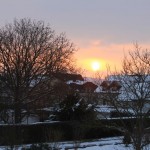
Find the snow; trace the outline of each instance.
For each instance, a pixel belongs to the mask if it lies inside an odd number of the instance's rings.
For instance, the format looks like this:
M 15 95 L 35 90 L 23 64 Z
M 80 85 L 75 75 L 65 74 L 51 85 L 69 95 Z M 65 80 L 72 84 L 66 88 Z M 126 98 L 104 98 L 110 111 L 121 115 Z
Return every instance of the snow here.
M 102 92 L 102 87 L 98 86 L 94 92 L 97 93 Z
M 112 106 L 104 105 L 97 105 L 95 109 L 96 111 L 101 113 L 104 112 L 110 113 L 110 112 L 115 110 Z
M 94 140 L 92 140 L 87 142 L 73 141 L 63 142 L 49 143 L 49 145 L 54 147 L 54 146 L 60 149 L 61 150 L 66 150 L 66 149 L 70 150 L 74 150 L 74 149 L 76 146 L 78 150 L 99 150 L 97 149 L 104 150 L 126 150 L 128 149 L 133 150 L 133 149 L 132 145 L 128 145 L 127 148 L 122 142 L 122 138 L 124 137 L 111 137 L 109 138 L 105 138 Z M 25 148 L 27 148 L 31 145 L 27 144 L 29 145 L 16 146 L 16 149 L 19 150 L 24 147 Z M 0 150 L 5 150 L 8 146 L 6 147 L 2 146 L 1 145 Z M 150 143 L 147 147 L 147 149 L 150 149 Z
M 39 117 L 36 115 L 31 115 L 29 116 L 25 116 L 23 119 L 21 124 L 32 124 L 36 122 L 39 122 Z
M 54 111 L 55 108 L 53 107 L 46 107 L 38 110 L 42 110 L 50 112 Z
M 87 82 L 85 81 L 76 80 L 75 82 L 72 80 L 70 80 L 65 83 L 68 84 L 75 83 L 79 85 L 82 85 Z
M 108 145 L 103 145 L 105 146 L 100 147 L 102 146 L 98 146 L 88 147 L 83 150 L 99 150 L 97 149 L 104 150 L 127 150 L 127 147 L 116 146 Z M 84 149 L 80 149 L 80 148 L 77 150 L 82 150 Z

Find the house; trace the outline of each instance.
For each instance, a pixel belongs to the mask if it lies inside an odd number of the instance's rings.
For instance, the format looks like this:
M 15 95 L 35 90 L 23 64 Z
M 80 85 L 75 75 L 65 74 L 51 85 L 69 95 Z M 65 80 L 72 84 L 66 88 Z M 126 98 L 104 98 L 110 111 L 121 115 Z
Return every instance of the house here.
M 104 80 L 101 84 L 100 86 L 102 87 L 102 91 L 108 91 L 106 92 L 110 91 L 114 92 L 112 91 L 116 92 L 119 91 L 121 87 L 122 87 L 120 82 L 116 80 L 111 81 L 107 80 Z
M 127 107 L 131 107 L 135 108 L 139 106 L 139 105 L 143 105 L 143 110 L 141 111 L 145 112 L 149 111 L 150 105 L 150 75 L 117 75 L 115 76 L 111 75 L 105 80 L 100 85 L 102 90 L 100 91 L 100 95 L 101 99 L 106 100 L 107 104 L 111 105 L 113 102 L 114 101 L 118 101 L 118 105 L 120 103 L 122 106 Z
M 32 120 L 44 120 L 48 117 L 51 112 L 48 108 L 55 107 L 59 102 L 63 100 L 66 95 L 72 91 L 77 92 L 88 101 L 90 101 L 90 102 L 95 100 L 95 89 L 98 87 L 94 83 L 85 81 L 83 77 L 79 74 L 58 73 L 54 73 L 49 77 L 43 77 L 37 76 L 35 80 L 34 80 L 30 83 L 29 92 L 26 98 L 24 102 L 22 102 L 21 109 L 22 116 L 26 116 L 23 118 L 23 122 L 28 122 L 28 120 L 30 120 L 29 122 L 32 122 Z M 1 95 L 3 97 L 4 101 L 3 103 L 8 103 L 8 101 L 10 105 L 11 95 L 10 97 L 6 87 L 5 94 Z M 11 112 L 11 116 L 14 116 L 14 112 L 13 108 L 9 108 L 9 112 Z M 13 105 L 13 101 L 11 101 L 12 106 Z
M 80 81 L 84 81 L 84 79 L 80 74 L 76 74 L 62 73 L 53 73 L 52 76 L 55 77 L 55 78 L 60 80 L 64 82 L 73 81 L 73 82 Z
M 122 87 L 120 82 L 116 80 L 103 80 L 99 87 L 94 91 L 97 93 L 98 100 L 97 100 L 99 105 L 108 105 L 112 104 L 110 103 L 110 99 L 113 100 L 111 99 L 116 99 L 120 93 L 120 91 L 121 87 Z
M 89 102 L 89 100 L 95 100 L 95 96 L 94 98 L 95 93 L 94 92 L 97 87 L 94 83 L 85 81 L 83 77 L 79 74 L 75 74 L 55 73 L 55 74 L 53 73 L 51 78 L 50 79 L 46 78 L 41 82 L 33 92 L 31 95 L 31 99 L 37 99 L 31 103 L 30 104 L 30 110 L 34 110 L 40 117 L 41 119 L 39 120 L 45 120 L 46 116 L 52 112 L 48 111 L 45 111 L 45 108 L 54 107 L 63 100 L 65 96 L 71 92 L 78 92 L 83 98 Z M 40 95 L 42 96 L 37 95 L 38 91 L 40 91 Z M 48 91 L 50 92 L 45 94 L 45 92 L 48 92 Z
M 75 83 L 71 83 L 69 84 L 70 88 L 72 88 L 74 90 L 79 92 L 80 93 L 93 93 L 96 89 L 98 86 L 91 82 L 86 82 L 82 84 Z

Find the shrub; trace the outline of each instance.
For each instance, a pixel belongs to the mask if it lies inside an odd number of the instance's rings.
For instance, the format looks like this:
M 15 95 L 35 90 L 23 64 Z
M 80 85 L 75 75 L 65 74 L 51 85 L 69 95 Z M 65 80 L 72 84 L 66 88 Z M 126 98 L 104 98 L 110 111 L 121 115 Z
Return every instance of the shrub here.
M 82 98 L 81 99 L 79 95 L 75 93 L 76 94 L 72 94 L 68 95 L 67 96 L 59 105 L 60 109 L 55 112 L 57 119 L 61 121 L 70 121 L 75 120 L 82 121 L 91 120 L 95 120 L 96 116 L 94 109 L 94 106 L 92 105 L 88 106 L 90 105 Z

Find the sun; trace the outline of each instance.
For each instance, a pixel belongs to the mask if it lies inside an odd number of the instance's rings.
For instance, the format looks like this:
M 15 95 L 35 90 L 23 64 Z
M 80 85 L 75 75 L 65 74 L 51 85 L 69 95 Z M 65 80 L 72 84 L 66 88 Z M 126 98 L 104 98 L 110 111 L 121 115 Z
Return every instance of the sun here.
M 93 72 L 94 71 L 98 71 L 100 68 L 100 62 L 96 61 L 94 63 L 93 61 L 91 65 L 92 67 Z

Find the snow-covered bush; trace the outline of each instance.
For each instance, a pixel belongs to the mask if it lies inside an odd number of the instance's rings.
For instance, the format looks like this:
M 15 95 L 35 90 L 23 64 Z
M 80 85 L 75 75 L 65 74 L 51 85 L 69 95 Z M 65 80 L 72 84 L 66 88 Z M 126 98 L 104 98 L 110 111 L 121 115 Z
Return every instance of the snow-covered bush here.
M 59 105 L 60 108 L 55 112 L 57 113 L 55 113 L 58 120 L 63 121 L 69 121 L 73 120 L 84 121 L 90 120 L 90 121 L 95 119 L 96 117 L 96 115 L 94 109 L 94 105 L 89 105 L 84 99 L 79 96 L 79 94 L 73 93 L 74 94 L 70 94 L 66 96 L 66 97 Z

